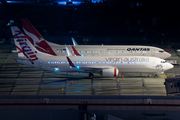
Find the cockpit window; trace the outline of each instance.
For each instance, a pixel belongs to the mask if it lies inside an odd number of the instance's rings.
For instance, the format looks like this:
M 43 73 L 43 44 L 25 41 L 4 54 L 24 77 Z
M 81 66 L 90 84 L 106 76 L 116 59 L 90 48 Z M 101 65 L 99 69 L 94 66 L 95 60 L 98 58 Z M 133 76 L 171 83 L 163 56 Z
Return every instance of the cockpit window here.
M 159 50 L 159 52 L 163 53 L 164 51 L 163 50 Z
M 167 61 L 161 61 L 161 63 L 165 63 Z

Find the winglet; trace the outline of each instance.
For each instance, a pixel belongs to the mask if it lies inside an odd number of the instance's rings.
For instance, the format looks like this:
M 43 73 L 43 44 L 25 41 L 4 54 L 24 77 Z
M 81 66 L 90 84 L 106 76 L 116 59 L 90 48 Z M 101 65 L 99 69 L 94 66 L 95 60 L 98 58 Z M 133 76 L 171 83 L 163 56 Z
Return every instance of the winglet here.
M 73 45 L 72 48 L 74 52 L 75 55 L 80 56 L 81 56 L 74 47 Z
M 78 45 L 78 44 L 74 38 L 72 36 L 71 38 L 74 46 Z
M 68 56 L 66 57 L 69 63 L 70 68 L 71 67 L 75 67 L 75 66 L 69 58 Z
M 65 47 L 66 49 L 66 53 L 67 51 L 68 56 L 72 56 L 72 55 L 67 47 Z

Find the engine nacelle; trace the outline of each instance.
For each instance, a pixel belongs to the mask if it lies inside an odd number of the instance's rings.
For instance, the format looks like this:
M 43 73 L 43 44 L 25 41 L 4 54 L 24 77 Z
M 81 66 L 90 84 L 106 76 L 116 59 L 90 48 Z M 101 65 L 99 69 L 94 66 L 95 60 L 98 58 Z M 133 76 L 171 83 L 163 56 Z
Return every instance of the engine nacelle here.
M 107 69 L 103 69 L 100 74 L 104 77 L 117 77 L 119 72 L 119 70 L 115 68 L 111 68 Z

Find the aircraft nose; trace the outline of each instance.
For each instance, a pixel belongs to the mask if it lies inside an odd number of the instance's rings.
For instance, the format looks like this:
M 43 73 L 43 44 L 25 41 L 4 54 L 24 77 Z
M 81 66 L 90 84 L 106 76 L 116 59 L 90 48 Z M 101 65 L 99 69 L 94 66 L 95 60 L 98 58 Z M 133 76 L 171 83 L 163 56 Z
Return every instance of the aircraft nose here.
M 172 64 L 168 63 L 167 64 L 167 70 L 170 69 L 172 69 L 174 66 Z
M 166 58 L 172 57 L 171 56 L 171 54 L 167 52 L 166 53 Z

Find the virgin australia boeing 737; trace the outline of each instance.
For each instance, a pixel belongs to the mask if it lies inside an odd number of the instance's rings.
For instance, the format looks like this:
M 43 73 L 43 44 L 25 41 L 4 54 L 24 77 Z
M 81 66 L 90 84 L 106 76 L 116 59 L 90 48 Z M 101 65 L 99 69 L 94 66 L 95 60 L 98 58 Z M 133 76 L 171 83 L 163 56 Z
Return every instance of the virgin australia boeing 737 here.
M 104 46 L 98 45 L 78 45 L 78 46 L 73 47 L 77 49 L 77 54 L 73 53 L 73 48 L 72 50 L 71 46 L 67 46 L 72 54 L 79 55 L 83 54 L 85 56 L 149 56 L 158 57 L 164 59 L 165 59 L 171 56 L 172 55 L 166 52 L 162 49 L 157 47 L 148 46 L 132 45 L 102 45 Z M 52 55 L 63 56 L 67 55 L 65 47 L 65 45 L 60 45 L 56 44 L 46 41 L 32 25 L 26 18 L 22 18 L 24 19 L 21 19 L 22 24 L 25 35 L 36 48 L 42 52 L 47 53 Z M 72 43 L 76 44 L 78 43 L 74 42 Z
M 18 52 L 18 56 L 16 59 L 17 62 L 30 66 L 43 69 L 44 70 L 48 70 L 56 72 L 84 72 L 89 73 L 89 77 L 92 78 L 94 77 L 93 73 L 99 73 L 103 76 L 113 77 L 117 77 L 119 73 L 119 71 L 122 72 L 163 72 L 169 69 L 174 68 L 172 67 L 174 66 L 169 63 L 165 63 L 165 60 L 158 58 L 154 57 L 140 56 L 83 56 L 85 57 L 79 56 L 72 56 L 67 47 L 66 46 L 67 55 L 69 56 L 55 56 L 44 53 L 39 51 L 35 48 L 18 28 L 12 26 L 11 28 L 14 39 L 15 44 L 17 49 L 22 52 Z

